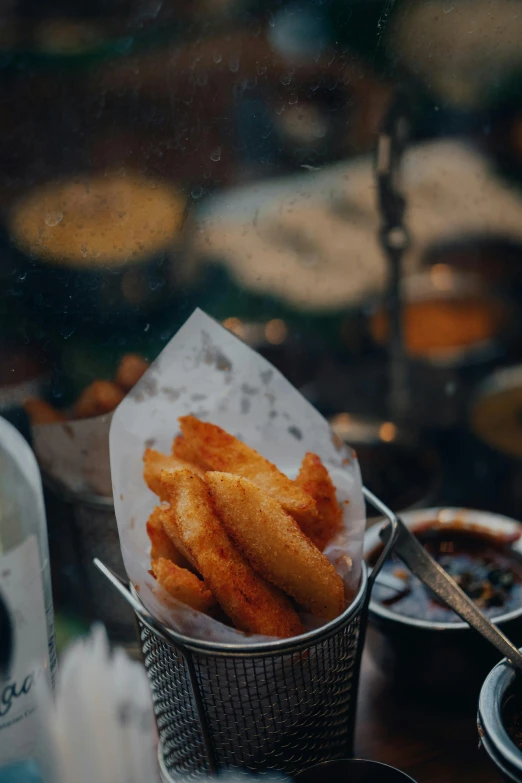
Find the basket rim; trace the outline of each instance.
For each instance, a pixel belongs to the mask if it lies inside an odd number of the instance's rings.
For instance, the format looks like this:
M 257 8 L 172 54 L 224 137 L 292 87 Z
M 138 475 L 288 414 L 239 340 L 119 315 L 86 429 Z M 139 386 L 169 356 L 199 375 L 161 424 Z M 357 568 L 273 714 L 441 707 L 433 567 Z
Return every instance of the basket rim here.
M 233 656 L 238 657 L 266 656 L 299 652 L 318 643 L 325 641 L 345 626 L 358 614 L 364 610 L 364 605 L 368 603 L 368 577 L 366 564 L 363 559 L 361 566 L 361 577 L 358 592 L 349 606 L 335 619 L 318 628 L 288 639 L 276 639 L 272 641 L 249 644 L 240 644 L 206 641 L 187 636 L 167 627 L 151 615 L 142 602 L 131 583 L 130 590 L 135 600 L 143 609 L 143 613 L 139 613 L 135 610 L 139 620 L 150 632 L 177 649 L 200 653 L 205 652 L 221 657 Z

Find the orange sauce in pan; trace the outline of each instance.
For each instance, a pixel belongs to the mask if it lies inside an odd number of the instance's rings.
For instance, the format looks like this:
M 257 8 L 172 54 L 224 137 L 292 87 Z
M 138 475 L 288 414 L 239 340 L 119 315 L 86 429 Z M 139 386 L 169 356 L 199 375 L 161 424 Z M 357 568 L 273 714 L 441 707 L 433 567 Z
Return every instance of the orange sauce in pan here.
M 403 327 L 406 348 L 412 356 L 421 356 L 437 350 L 464 348 L 483 342 L 496 336 L 503 326 L 503 311 L 497 302 L 477 297 L 464 297 L 446 300 L 434 299 L 409 303 L 405 306 Z M 384 344 L 388 338 L 388 316 L 384 309 L 380 309 L 371 317 L 370 332 L 377 343 Z

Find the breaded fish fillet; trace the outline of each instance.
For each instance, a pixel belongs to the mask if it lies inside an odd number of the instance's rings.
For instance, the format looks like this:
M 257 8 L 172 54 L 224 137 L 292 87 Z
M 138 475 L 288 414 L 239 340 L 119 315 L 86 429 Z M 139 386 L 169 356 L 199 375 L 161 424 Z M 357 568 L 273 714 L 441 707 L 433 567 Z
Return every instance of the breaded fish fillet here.
M 192 447 L 209 470 L 228 472 L 248 479 L 275 498 L 287 512 L 291 514 L 299 524 L 308 525 L 318 516 L 315 502 L 308 494 L 257 452 L 217 426 L 210 423 L 200 421 L 193 416 L 179 417 L 181 429 L 186 440 L 190 442 Z
M 261 575 L 293 597 L 301 605 L 317 616 L 329 620 L 338 616 L 344 609 L 344 585 L 332 564 L 302 532 L 296 523 L 274 498 L 266 494 L 249 480 L 226 473 L 210 472 L 205 476 L 216 508 L 226 530 L 237 547 Z
M 169 496 L 171 506 L 169 516 L 164 525 L 168 534 L 170 524 L 176 528 L 182 541 L 194 559 L 199 572 L 225 612 L 239 629 L 249 632 L 289 638 L 302 632 L 302 625 L 288 598 L 279 590 L 259 576 L 232 543 L 214 510 L 208 487 L 203 480 L 190 470 L 161 473 L 165 494 Z
M 216 605 L 216 601 L 210 590 L 206 586 L 196 575 L 165 558 L 158 558 L 151 562 L 152 570 L 159 584 L 174 598 L 198 611 L 206 613 Z
M 296 479 L 296 484 L 300 487 L 316 501 L 318 517 L 310 521 L 309 526 L 301 525 L 301 529 L 316 545 L 322 552 L 333 536 L 341 529 L 342 519 L 342 512 L 337 500 L 335 488 L 327 470 L 317 455 L 307 452 L 303 460 L 300 471 Z
M 173 470 L 189 469 L 198 474 L 204 477 L 204 472 L 190 464 L 173 456 L 167 455 L 152 449 L 146 449 L 143 456 L 144 467 L 143 476 L 147 485 L 152 492 L 159 496 L 162 501 L 167 501 L 161 479 L 161 472 L 165 470 L 175 471 Z

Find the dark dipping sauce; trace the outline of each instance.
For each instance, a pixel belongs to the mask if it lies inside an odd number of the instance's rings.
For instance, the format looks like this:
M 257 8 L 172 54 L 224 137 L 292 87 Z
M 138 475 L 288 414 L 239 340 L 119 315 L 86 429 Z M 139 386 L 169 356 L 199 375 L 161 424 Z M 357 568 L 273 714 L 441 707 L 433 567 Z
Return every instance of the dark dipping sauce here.
M 413 531 L 425 548 L 487 616 L 491 618 L 522 608 L 522 556 L 512 550 L 510 542 L 456 526 L 442 528 L 427 524 Z M 384 564 L 381 574 L 397 577 L 404 581 L 404 590 L 400 592 L 376 582 L 372 592 L 372 600 L 382 605 L 392 612 L 415 619 L 438 622 L 463 622 L 456 614 L 440 602 L 393 554 Z M 369 559 L 370 566 L 375 563 L 381 548 L 373 552 Z
M 508 697 L 504 706 L 502 715 L 504 726 L 512 742 L 522 751 L 522 693 L 519 685 L 512 694 Z

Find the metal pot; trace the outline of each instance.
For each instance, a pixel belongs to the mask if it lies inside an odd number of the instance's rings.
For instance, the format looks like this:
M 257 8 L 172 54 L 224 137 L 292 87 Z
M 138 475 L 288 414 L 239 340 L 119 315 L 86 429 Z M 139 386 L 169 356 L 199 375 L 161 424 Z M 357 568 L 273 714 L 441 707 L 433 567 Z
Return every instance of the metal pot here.
M 508 302 L 493 294 L 480 277 L 474 274 L 457 272 L 446 264 L 436 264 L 427 272 L 411 275 L 403 279 L 402 287 L 403 313 L 406 322 L 405 339 L 406 350 L 413 359 L 433 365 L 440 368 L 461 367 L 487 361 L 501 354 L 515 331 L 517 325 L 514 311 Z M 442 306 L 460 306 L 467 301 L 472 305 L 483 304 L 485 321 L 477 332 L 477 338 L 472 341 L 461 336 L 460 345 L 456 334 L 454 344 L 438 345 L 434 332 L 433 345 L 408 347 L 408 308 L 424 304 L 428 305 L 438 303 Z M 377 343 L 386 342 L 385 325 L 382 321 L 384 311 L 378 306 L 371 312 L 369 329 Z M 476 312 L 471 314 L 472 325 L 476 325 L 478 317 Z M 414 329 L 411 329 L 410 339 L 414 337 Z M 431 319 L 426 319 L 425 324 L 431 323 Z M 421 329 L 417 328 L 415 333 L 420 333 Z
M 472 273 L 480 277 L 488 285 L 504 285 L 508 287 L 522 282 L 522 247 L 521 243 L 509 237 L 500 235 L 469 235 L 442 241 L 434 244 L 428 248 L 422 259 L 423 264 L 430 267 L 442 264 L 457 272 L 466 273 Z

